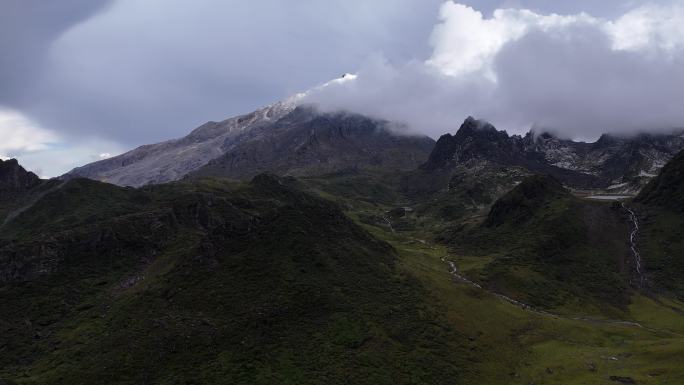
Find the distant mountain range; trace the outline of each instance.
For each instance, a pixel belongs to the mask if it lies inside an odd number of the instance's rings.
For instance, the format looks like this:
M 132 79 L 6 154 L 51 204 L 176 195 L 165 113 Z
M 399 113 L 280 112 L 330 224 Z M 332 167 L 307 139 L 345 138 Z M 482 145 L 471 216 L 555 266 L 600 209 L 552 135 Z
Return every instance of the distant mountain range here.
M 121 155 L 74 169 L 66 177 L 80 176 L 124 186 L 139 186 L 173 181 L 192 175 L 223 176 L 238 179 L 250 178 L 261 172 L 268 171 L 284 175 L 303 175 L 320 174 L 355 168 L 370 168 L 413 169 L 426 160 L 434 144 L 433 140 L 424 136 L 395 135 L 390 128 L 390 123 L 348 113 L 321 114 L 309 107 L 297 106 L 292 102 L 275 104 L 246 115 L 228 119 L 220 123 L 209 122 L 196 129 L 184 138 L 140 147 Z
M 469 117 L 455 134 L 444 134 L 436 143 L 426 136 L 412 136 L 396 131 L 391 123 L 352 113 L 320 113 L 313 107 L 301 105 L 297 96 L 247 114 L 218 122 L 209 122 L 196 129 L 184 138 L 143 146 L 118 156 L 79 167 L 66 174 L 64 178 L 83 177 L 124 186 L 137 186 L 162 183 L 197 176 L 220 176 L 235 179 L 248 179 L 262 172 L 273 172 L 280 175 L 310 176 L 355 169 L 378 169 L 390 171 L 410 171 L 420 169 L 424 175 L 438 174 L 442 176 L 461 165 L 486 162 L 502 166 L 518 167 L 533 173 L 551 174 L 571 188 L 602 190 L 607 192 L 634 194 L 659 172 L 664 164 L 684 147 L 684 131 L 674 131 L 669 134 L 640 134 L 629 138 L 605 134 L 594 144 L 561 139 L 551 134 L 531 132 L 524 136 L 510 135 L 485 122 Z M 439 188 L 446 187 L 437 182 Z

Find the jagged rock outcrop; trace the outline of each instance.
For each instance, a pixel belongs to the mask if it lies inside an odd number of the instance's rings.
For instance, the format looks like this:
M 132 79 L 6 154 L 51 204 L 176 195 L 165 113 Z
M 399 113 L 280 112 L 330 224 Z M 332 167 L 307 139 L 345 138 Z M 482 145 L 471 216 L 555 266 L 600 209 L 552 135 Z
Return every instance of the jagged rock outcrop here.
M 551 175 L 570 187 L 582 189 L 601 189 L 615 192 L 634 193 L 647 183 L 670 158 L 684 147 L 684 137 L 678 133 L 668 134 L 642 134 L 631 137 L 620 137 L 604 134 L 596 143 L 587 143 L 561 139 L 549 133 L 529 133 L 523 137 L 516 135 L 510 136 L 504 131 L 497 131 L 491 124 L 468 117 L 455 135 L 447 134 L 439 139 L 427 162 L 420 167 L 421 171 L 425 174 L 443 175 L 463 164 L 476 160 L 506 166 L 519 167 L 534 173 Z
M 595 143 L 586 143 L 561 140 L 551 135 L 546 134 L 537 136 L 529 135 L 525 138 L 527 143 L 532 143 L 533 150 L 543 153 L 546 160 L 553 165 L 598 177 L 607 190 L 632 193 L 637 191 L 658 174 L 659 170 L 678 152 L 684 147 L 684 138 L 678 131 L 670 134 L 641 134 L 630 137 L 622 137 L 604 134 Z
M 0 160 L 0 201 L 14 198 L 19 195 L 41 184 L 41 180 L 38 176 L 31 172 L 27 171 L 20 165 L 16 159 L 5 160 L 7 161 Z
M 431 171 L 457 163 L 462 163 L 472 159 L 499 159 L 501 163 L 509 163 L 520 152 L 515 143 L 505 131 L 497 131 L 491 124 L 468 117 L 455 135 L 445 134 L 439 139 L 427 162 L 421 166 L 421 169 Z

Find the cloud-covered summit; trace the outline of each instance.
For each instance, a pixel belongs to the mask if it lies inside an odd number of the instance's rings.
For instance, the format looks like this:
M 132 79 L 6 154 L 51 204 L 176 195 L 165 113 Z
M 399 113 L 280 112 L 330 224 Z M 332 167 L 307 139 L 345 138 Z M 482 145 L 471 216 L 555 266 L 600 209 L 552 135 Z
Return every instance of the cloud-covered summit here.
M 684 126 L 684 28 L 684 5 L 646 5 L 635 8 L 612 20 L 594 17 L 586 13 L 569 15 L 541 14 L 525 9 L 497 9 L 490 18 L 468 6 L 449 1 L 442 5 L 439 24 L 434 28 L 430 41 L 434 53 L 425 60 L 395 65 L 379 56 L 366 62 L 355 80 L 321 88 L 309 94 L 307 101 L 317 104 L 325 110 L 344 109 L 406 123 L 415 131 L 437 136 L 447 131 L 453 131 L 464 116 L 473 115 L 486 119 L 498 126 L 514 132 L 523 132 L 533 127 L 556 132 L 566 137 L 591 139 L 603 132 L 628 133 L 644 130 L 664 130 Z

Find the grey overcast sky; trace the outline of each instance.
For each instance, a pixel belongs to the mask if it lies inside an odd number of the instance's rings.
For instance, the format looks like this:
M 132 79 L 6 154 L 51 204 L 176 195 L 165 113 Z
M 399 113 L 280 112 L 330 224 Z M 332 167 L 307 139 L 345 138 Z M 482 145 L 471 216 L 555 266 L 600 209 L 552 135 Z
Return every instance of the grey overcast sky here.
M 353 83 L 313 89 L 307 99 L 325 109 L 348 109 L 409 124 L 414 131 L 434 136 L 456 128 L 466 115 L 481 116 L 514 133 L 536 125 L 557 131 L 566 136 L 589 138 L 600 132 L 684 125 L 681 109 L 684 86 L 684 12 L 680 1 L 576 0 L 325 0 L 0 0 L 0 157 L 15 157 L 42 176 L 55 176 L 77 166 L 145 144 L 182 136 L 206 120 L 218 120 L 250 111 L 293 94 L 314 88 L 347 72 L 359 74 Z

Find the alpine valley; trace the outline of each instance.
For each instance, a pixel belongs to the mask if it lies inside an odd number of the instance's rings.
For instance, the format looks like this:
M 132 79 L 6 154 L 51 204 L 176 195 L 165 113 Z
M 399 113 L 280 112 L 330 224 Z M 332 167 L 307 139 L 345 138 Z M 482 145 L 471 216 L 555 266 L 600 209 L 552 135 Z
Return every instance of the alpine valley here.
M 594 143 L 574 142 L 543 131 L 514 136 L 469 116 L 457 130 L 436 140 L 408 134 L 402 125 L 348 112 L 323 112 L 295 97 L 248 114 L 202 125 L 183 138 L 146 146 L 75 169 L 61 177 L 44 181 L 14 160 L 0 161 L 0 384 L 517 384 L 684 384 L 684 131 L 628 136 L 604 135 Z

